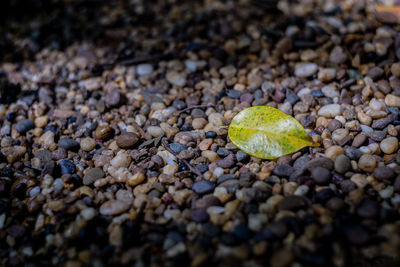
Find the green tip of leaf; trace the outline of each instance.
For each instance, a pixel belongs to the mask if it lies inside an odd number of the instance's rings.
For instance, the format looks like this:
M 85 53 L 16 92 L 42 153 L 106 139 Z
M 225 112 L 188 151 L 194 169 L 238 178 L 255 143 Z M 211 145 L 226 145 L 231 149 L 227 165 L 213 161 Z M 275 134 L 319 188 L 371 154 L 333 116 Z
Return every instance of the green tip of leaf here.
M 257 106 L 245 109 L 238 113 L 233 119 L 229 127 L 228 134 L 233 143 L 242 150 L 252 156 L 264 159 L 274 159 L 289 154 L 293 153 L 305 147 L 310 146 L 315 147 L 320 145 L 314 142 L 307 134 L 305 130 L 297 120 L 277 109 L 267 106 Z

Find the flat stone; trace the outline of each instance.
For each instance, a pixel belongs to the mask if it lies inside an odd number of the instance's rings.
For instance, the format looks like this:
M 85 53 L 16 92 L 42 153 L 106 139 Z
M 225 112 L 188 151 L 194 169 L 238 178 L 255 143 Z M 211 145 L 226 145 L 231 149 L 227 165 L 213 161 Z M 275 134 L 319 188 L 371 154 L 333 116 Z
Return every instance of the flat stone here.
M 198 181 L 192 184 L 192 190 L 196 193 L 200 195 L 202 195 L 213 192 L 215 188 L 215 184 L 207 180 L 200 180 L 202 181 Z
M 316 73 L 318 69 L 318 65 L 314 63 L 297 63 L 295 67 L 295 76 L 300 77 L 308 77 Z
M 122 213 L 126 211 L 130 208 L 131 204 L 130 202 L 119 200 L 109 200 L 102 204 L 100 208 L 100 212 L 102 215 L 111 216 L 117 215 Z
M 130 132 L 125 132 L 117 137 L 116 140 L 118 147 L 125 149 L 129 149 L 134 147 L 140 139 L 138 135 L 134 133 Z

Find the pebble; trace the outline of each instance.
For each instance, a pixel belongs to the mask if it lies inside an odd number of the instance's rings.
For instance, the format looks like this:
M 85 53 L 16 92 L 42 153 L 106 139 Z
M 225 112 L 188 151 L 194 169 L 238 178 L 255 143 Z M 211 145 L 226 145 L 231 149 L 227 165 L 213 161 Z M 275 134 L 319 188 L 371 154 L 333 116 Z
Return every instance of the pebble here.
M 80 143 L 75 140 L 74 140 L 70 138 L 61 138 L 58 143 L 58 145 L 62 148 L 63 148 L 67 150 L 75 150 L 79 149 L 80 145 Z
M 183 151 L 188 149 L 189 148 L 185 145 L 178 143 L 170 143 L 169 146 L 174 153 L 178 154 Z
M 364 171 L 367 172 L 373 172 L 377 164 L 376 159 L 371 155 L 365 154 L 361 156 L 358 162 L 358 167 Z
M 100 206 L 100 214 L 107 216 L 114 216 L 122 213 L 126 211 L 130 208 L 131 204 L 129 202 L 120 200 L 109 200 L 105 202 Z
M 119 147 L 123 149 L 128 149 L 132 148 L 137 144 L 140 139 L 138 135 L 134 133 L 130 132 L 126 132 L 116 137 L 116 142 L 118 146 Z
M 400 76 L 400 62 L 395 62 L 397 63 L 392 64 L 391 69 L 391 73 L 395 76 L 399 78 Z
M 202 195 L 207 194 L 213 192 L 215 188 L 215 184 L 207 180 L 203 180 L 193 183 L 192 188 L 192 190 L 197 194 Z
M 75 173 L 75 168 L 76 168 L 75 164 L 70 161 L 66 159 L 64 159 L 59 162 L 59 165 L 61 169 L 61 173 L 62 175 L 67 174 L 71 174 Z
M 395 173 L 391 168 L 385 166 L 381 166 L 379 167 L 378 167 L 374 170 L 373 175 L 376 179 L 382 181 L 386 180 L 390 181 L 394 178 L 396 174 Z
M 334 161 L 333 161 L 329 158 L 316 158 L 311 160 L 306 163 L 306 168 L 311 171 L 317 167 L 320 167 L 325 168 L 331 170 L 334 168 Z
M 233 167 L 235 164 L 235 163 L 231 156 L 227 156 L 227 157 L 221 160 L 218 160 L 217 165 L 220 167 L 225 169 Z
M 152 65 L 150 64 L 139 64 L 137 67 L 137 73 L 139 76 L 143 76 L 150 75 L 152 74 L 154 70 Z
M 306 208 L 308 205 L 305 198 L 300 196 L 289 196 L 285 198 L 279 203 L 278 208 L 280 210 L 290 210 L 295 211 L 297 210 Z
M 95 129 L 96 138 L 102 140 L 106 140 L 112 138 L 114 134 L 114 129 L 107 125 L 100 125 Z
M 323 82 L 329 82 L 333 80 L 336 76 L 336 69 L 332 68 L 324 68 L 326 69 L 321 69 L 318 73 L 318 79 L 322 81 Z
M 119 90 L 112 90 L 111 92 L 107 93 L 105 99 L 105 103 L 108 108 L 118 107 L 120 106 L 122 102 L 124 97 Z
M 298 77 L 308 77 L 316 73 L 318 69 L 318 68 L 317 64 L 313 63 L 297 63 L 295 67 L 295 75 Z
M 400 97 L 395 95 L 389 94 L 385 97 L 385 104 L 390 107 L 400 107 Z
M 18 132 L 23 134 L 32 129 L 35 127 L 34 121 L 30 119 L 24 119 L 26 120 L 22 120 L 17 123 L 16 122 L 15 128 Z
M 354 139 L 353 138 L 352 146 L 357 148 L 363 145 L 367 139 L 367 136 L 365 134 L 361 133 L 357 134 L 359 135 L 356 135 Z
M 131 162 L 131 158 L 129 154 L 122 150 L 117 153 L 117 154 L 110 162 L 110 163 L 114 168 L 118 168 L 122 167 L 127 168 Z
M 380 146 L 381 151 L 386 154 L 390 154 L 394 153 L 398 150 L 399 144 L 398 139 L 395 137 L 388 137 L 381 141 Z
M 104 177 L 105 175 L 105 174 L 102 169 L 98 168 L 90 168 L 86 173 L 83 178 L 83 184 L 86 185 L 90 185 L 94 183 L 97 180 Z
M 180 87 L 182 87 L 186 85 L 186 78 L 182 73 L 178 73 L 178 72 L 173 71 L 168 73 L 167 73 L 166 77 L 167 81 L 173 85 Z
M 157 137 L 165 136 L 164 135 L 165 133 L 161 127 L 157 126 L 150 126 L 147 128 L 147 132 L 152 136 L 156 138 Z
M 86 138 L 82 138 L 80 141 L 80 146 L 82 150 L 88 152 L 92 151 L 95 147 L 96 145 L 96 141 L 92 138 L 88 137 Z
M 377 67 L 373 67 L 370 71 L 369 69 L 368 75 L 372 80 L 376 80 L 381 77 L 384 73 L 384 70 L 381 68 Z
M 288 177 L 294 172 L 294 168 L 291 166 L 287 164 L 283 164 L 278 166 L 273 170 L 273 173 L 278 176 Z
M 321 185 L 328 185 L 331 179 L 331 174 L 329 170 L 325 168 L 321 167 L 317 167 L 311 171 L 312 175 L 312 177 L 316 183 L 316 184 Z
M 351 164 L 350 160 L 347 156 L 343 155 L 340 155 L 336 157 L 334 168 L 335 168 L 335 171 L 341 174 L 345 173 L 347 171 L 351 168 Z
M 344 149 L 340 146 L 333 145 L 335 146 L 331 146 L 325 150 L 325 157 L 330 158 L 333 162 L 335 161 L 337 156 L 343 154 L 344 154 Z
M 193 129 L 197 130 L 202 129 L 203 129 L 208 122 L 203 118 L 196 118 L 192 121 L 192 125 Z
M 329 104 L 322 107 L 318 110 L 318 115 L 321 116 L 329 118 L 333 118 L 337 116 L 341 115 L 341 111 L 340 106 L 339 104 Z

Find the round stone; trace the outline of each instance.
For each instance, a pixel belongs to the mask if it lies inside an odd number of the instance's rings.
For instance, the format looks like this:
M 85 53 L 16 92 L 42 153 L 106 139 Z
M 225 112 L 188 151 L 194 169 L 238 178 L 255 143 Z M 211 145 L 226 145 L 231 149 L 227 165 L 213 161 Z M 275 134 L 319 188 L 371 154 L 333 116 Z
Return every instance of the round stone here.
M 331 180 L 331 174 L 329 170 L 325 168 L 320 167 L 316 167 L 316 168 L 312 170 L 312 177 L 317 184 L 320 185 L 324 185 L 329 184 L 329 183 Z
M 138 135 L 134 133 L 130 132 L 125 132 L 116 138 L 116 142 L 119 147 L 125 149 L 133 148 L 135 145 L 139 140 L 140 139 Z
M 335 163 L 334 168 L 335 166 L 335 171 L 342 174 L 343 173 L 344 173 L 350 169 L 351 165 L 350 159 L 346 156 L 344 155 L 340 155 L 336 157 Z
M 376 167 L 377 161 L 376 163 L 376 159 L 373 156 L 368 154 L 365 154 L 361 156 L 358 163 L 359 168 L 366 172 L 373 172 Z
M 82 150 L 87 152 L 91 151 L 95 148 L 96 144 L 96 141 L 92 138 L 88 137 L 86 138 L 82 138 L 80 142 L 80 146 Z
M 380 146 L 381 150 L 386 154 L 391 154 L 396 152 L 399 146 L 398 142 L 399 143 L 397 138 L 395 137 L 389 137 L 381 141 Z

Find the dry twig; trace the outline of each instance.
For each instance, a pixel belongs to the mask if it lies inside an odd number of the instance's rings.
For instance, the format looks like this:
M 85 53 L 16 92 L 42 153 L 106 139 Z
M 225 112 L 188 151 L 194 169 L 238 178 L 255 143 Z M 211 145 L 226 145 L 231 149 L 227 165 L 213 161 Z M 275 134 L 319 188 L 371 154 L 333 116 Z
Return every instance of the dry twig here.
M 166 150 L 172 154 L 177 158 L 183 162 L 189 169 L 192 172 L 202 178 L 203 178 L 202 173 L 194 167 L 186 160 L 181 157 L 172 150 L 166 142 L 164 138 L 162 141 L 161 141 Z

